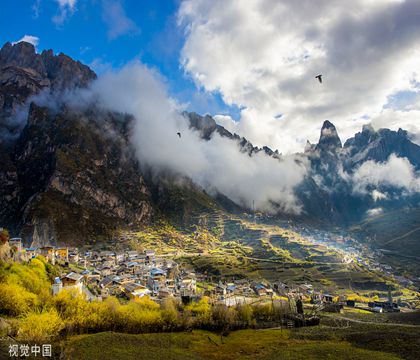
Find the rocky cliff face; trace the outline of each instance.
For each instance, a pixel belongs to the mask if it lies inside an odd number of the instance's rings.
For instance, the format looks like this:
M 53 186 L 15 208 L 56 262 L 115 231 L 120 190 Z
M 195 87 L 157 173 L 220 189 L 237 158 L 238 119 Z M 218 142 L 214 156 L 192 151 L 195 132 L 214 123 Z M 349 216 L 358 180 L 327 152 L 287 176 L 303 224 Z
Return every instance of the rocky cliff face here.
M 50 242 L 78 242 L 89 241 L 102 237 L 110 237 L 116 228 L 127 226 L 135 227 L 150 221 L 152 213 L 149 191 L 145 183 L 134 155 L 131 151 L 128 142 L 128 135 L 124 126 L 130 120 L 122 119 L 122 115 L 95 112 L 89 113 L 79 113 L 66 109 L 57 114 L 32 104 L 30 108 L 27 124 L 13 147 L 7 171 L 13 173 L 15 182 L 12 193 L 8 193 L 1 201 L 9 204 L 8 209 L 2 210 L 0 215 L 7 223 L 12 224 L 27 238 L 34 238 L 41 232 L 51 237 L 43 240 Z M 110 135 L 103 131 L 105 127 L 108 131 Z
M 29 98 L 44 91 L 56 94 L 76 87 L 84 87 L 96 78 L 96 74 L 88 67 L 63 54 L 54 55 L 52 50 L 47 50 L 38 55 L 33 45 L 24 41 L 13 45 L 8 42 L 0 50 L 0 145 L 10 138 L 14 138 L 21 130 L 26 118 L 27 108 L 23 106 Z
M 33 74 L 42 78 L 45 84 L 49 86 L 56 91 L 61 91 L 73 87 L 84 87 L 88 85 L 90 81 L 96 78 L 96 74 L 87 66 L 73 59 L 62 53 L 55 55 L 52 50 L 44 50 L 41 54 L 37 54 L 33 45 L 26 42 L 20 42 L 13 45 L 7 41 L 0 51 L 0 68 L 13 67 L 19 69 L 25 69 Z
M 410 141 L 407 132 L 401 129 L 394 131 L 387 129 L 380 129 L 376 131 L 370 126 L 364 126 L 361 132 L 357 133 L 354 137 L 347 140 L 343 146 L 334 125 L 327 121 L 323 125 L 318 145 L 306 144 L 305 153 L 311 163 L 310 180 L 305 181 L 308 187 L 308 181 L 314 180 L 316 184 L 309 193 L 312 195 L 306 197 L 305 204 L 306 209 L 315 207 L 313 200 L 324 191 L 328 193 L 323 206 L 318 207 L 317 213 L 340 224 L 349 224 L 363 219 L 369 209 L 377 207 L 387 210 L 410 206 L 417 207 L 419 200 L 419 195 L 415 193 L 410 194 L 390 186 L 385 190 L 394 195 L 389 199 L 379 201 L 366 194 L 359 194 L 354 192 L 351 177 L 358 168 L 367 161 L 372 161 L 378 163 L 385 163 L 392 154 L 401 158 L 406 158 L 417 171 L 420 165 L 420 146 Z
M 27 118 L 23 123 L 23 129 L 16 130 L 12 136 L 2 138 L 0 157 L 0 223 L 7 224 L 15 232 L 20 232 L 25 238 L 40 242 L 61 243 L 91 241 L 101 237 L 109 238 L 116 228 L 127 226 L 135 227 L 150 221 L 152 214 L 149 192 L 128 141 L 130 118 L 119 114 L 107 113 L 96 110 L 78 112 L 65 108 L 54 110 L 40 107 L 32 103 L 25 114 Z M 32 45 L 25 43 L 13 45 L 7 43 L 0 52 L 0 111 L 4 125 L 9 125 L 17 110 L 28 99 L 42 90 L 58 92 L 68 88 L 85 86 L 97 76 L 87 67 L 62 54 L 55 56 L 49 50 L 37 55 Z
M 387 160 L 392 153 L 399 157 L 403 157 L 407 158 L 417 171 L 420 169 L 420 147 L 416 144 L 410 141 L 407 131 L 400 129 L 397 131 L 392 131 L 388 129 L 380 129 L 376 131 L 370 126 L 364 126 L 361 132 L 357 133 L 354 137 L 349 139 L 345 142 L 344 147 L 347 151 L 348 155 L 346 166 L 350 168 L 359 165 L 365 161 L 370 160 L 378 162 L 383 162 Z

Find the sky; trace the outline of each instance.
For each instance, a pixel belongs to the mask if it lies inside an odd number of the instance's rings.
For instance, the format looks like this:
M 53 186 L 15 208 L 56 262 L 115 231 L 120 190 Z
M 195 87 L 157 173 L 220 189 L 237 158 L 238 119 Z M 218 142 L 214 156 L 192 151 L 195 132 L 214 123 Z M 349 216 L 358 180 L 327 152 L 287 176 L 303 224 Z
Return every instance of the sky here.
M 179 62 L 183 31 L 177 24 L 177 10 L 180 2 L 169 0 L 162 1 L 150 0 L 132 1 L 102 0 L 7 0 L 2 2 L 0 40 L 1 45 L 8 41 L 13 42 L 23 39 L 26 35 L 35 44 L 39 53 L 45 49 L 53 49 L 56 54 L 62 52 L 88 65 L 99 75 L 111 69 L 118 69 L 130 62 L 138 59 L 159 71 L 167 81 L 172 96 L 189 109 L 202 113 L 214 113 L 231 114 L 237 119 L 240 111 L 234 106 L 226 106 L 219 93 L 211 93 L 198 89 L 189 75 L 185 74 Z
M 415 140 L 420 139 L 420 1 L 386 0 L 353 0 L 350 6 L 339 0 L 253 0 L 245 1 L 211 0 L 3 0 L 0 15 L 0 42 L 26 40 L 35 44 L 38 52 L 51 48 L 57 53 L 62 52 L 91 66 L 99 75 L 118 70 L 136 60 L 155 71 L 166 85 L 169 96 L 183 108 L 203 114 L 209 113 L 228 129 L 246 137 L 257 146 L 267 145 L 284 153 L 302 151 L 307 140 L 317 142 L 321 124 L 327 119 L 335 124 L 343 141 L 369 123 L 375 128 L 407 129 Z M 319 74 L 323 75 L 322 85 L 314 77 Z

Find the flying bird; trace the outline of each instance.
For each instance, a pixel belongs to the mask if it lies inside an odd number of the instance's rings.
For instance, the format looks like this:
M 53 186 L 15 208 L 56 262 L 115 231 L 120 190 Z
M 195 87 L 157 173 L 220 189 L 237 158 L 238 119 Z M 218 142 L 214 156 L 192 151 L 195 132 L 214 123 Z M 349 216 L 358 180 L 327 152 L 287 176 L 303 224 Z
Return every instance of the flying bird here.
M 179 137 L 180 139 L 181 137 L 181 133 L 179 132 L 177 132 L 177 134 Z
M 322 83 L 322 74 L 320 74 L 314 77 L 319 80 L 320 83 Z

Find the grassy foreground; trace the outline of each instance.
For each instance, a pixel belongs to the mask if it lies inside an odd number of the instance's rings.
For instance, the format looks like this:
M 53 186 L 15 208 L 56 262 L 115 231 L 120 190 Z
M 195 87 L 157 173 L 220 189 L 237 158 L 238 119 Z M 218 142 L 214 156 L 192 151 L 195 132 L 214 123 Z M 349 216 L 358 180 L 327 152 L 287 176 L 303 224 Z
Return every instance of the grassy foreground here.
M 387 360 L 404 358 L 394 354 L 354 347 L 350 342 L 334 340 L 311 340 L 295 338 L 292 332 L 285 330 L 242 330 L 233 332 L 223 339 L 223 343 L 218 335 L 205 331 L 194 331 L 190 333 L 169 333 L 132 335 L 108 332 L 91 335 L 73 336 L 65 345 L 65 358 L 74 360 L 83 359 L 113 360 L 124 359 L 174 360 L 179 359 L 185 360 L 194 359 L 200 360 L 209 359 L 298 359 L 352 359 Z

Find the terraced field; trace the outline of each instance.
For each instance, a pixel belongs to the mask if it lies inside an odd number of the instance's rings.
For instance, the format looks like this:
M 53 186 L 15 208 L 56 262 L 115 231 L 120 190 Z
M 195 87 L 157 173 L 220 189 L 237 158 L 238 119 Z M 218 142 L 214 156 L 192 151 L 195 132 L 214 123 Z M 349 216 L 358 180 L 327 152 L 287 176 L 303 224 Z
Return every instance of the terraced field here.
M 384 278 L 382 274 L 371 272 L 355 263 L 347 264 L 342 262 L 342 255 L 322 245 L 316 245 L 292 231 L 273 225 L 256 223 L 246 218 L 229 215 L 221 211 L 216 210 L 204 214 L 199 212 L 189 218 L 195 223 L 187 229 L 175 227 L 165 222 L 128 234 L 128 242 L 135 248 L 141 251 L 148 248 L 153 248 L 161 255 L 170 254 L 176 256 L 180 262 L 210 276 L 232 279 L 245 277 L 257 280 L 279 281 L 298 284 L 308 282 L 319 288 L 330 291 L 349 292 L 355 291 L 385 293 L 389 288 L 398 289 L 399 287 L 392 279 Z

